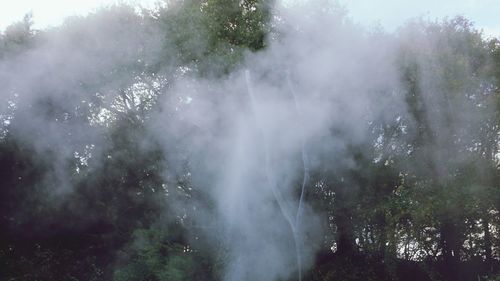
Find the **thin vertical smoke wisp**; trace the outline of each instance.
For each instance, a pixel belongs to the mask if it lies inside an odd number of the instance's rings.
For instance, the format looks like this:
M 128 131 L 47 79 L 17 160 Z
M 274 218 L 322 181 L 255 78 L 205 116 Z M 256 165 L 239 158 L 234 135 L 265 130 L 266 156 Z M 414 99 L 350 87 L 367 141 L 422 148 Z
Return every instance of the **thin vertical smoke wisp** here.
M 306 150 L 305 139 L 302 133 L 300 137 L 301 147 L 301 152 L 303 168 L 303 178 L 297 211 L 295 222 L 296 235 L 297 255 L 297 261 L 299 269 L 299 281 L 302 277 L 302 261 L 301 257 L 302 245 L 299 243 L 302 241 L 301 236 L 301 222 L 303 210 L 304 199 L 307 185 L 309 181 L 310 176 L 309 171 L 309 158 Z M 294 89 L 291 81 L 289 72 L 288 71 L 286 76 L 287 80 L 287 84 L 293 99 L 297 116 L 300 118 L 302 117 L 302 113 L 299 107 L 297 99 L 297 95 Z M 300 131 L 303 132 L 303 128 L 302 127 Z
M 301 192 L 299 200 L 298 208 L 296 218 L 296 224 L 297 228 L 299 228 L 303 210 L 304 199 L 307 185 L 309 181 L 310 176 L 310 172 L 309 157 L 307 153 L 305 141 L 303 133 L 300 138 L 301 146 L 301 153 L 303 165 L 303 180 L 301 188 Z M 287 76 L 287 84 L 292 95 L 297 115 L 299 118 L 303 115 L 298 104 L 297 95 L 291 81 L 290 77 L 290 73 L 288 71 Z
M 295 232 L 295 224 L 291 214 L 287 210 L 285 205 L 285 201 L 283 197 L 277 188 L 275 179 L 271 170 L 269 146 L 265 132 L 260 125 L 261 124 L 260 119 L 257 114 L 257 105 L 251 84 L 250 72 L 246 69 L 245 74 L 246 83 L 251 104 L 253 114 L 256 120 L 257 125 L 260 127 L 260 130 L 263 137 L 264 145 L 265 169 L 266 173 L 266 177 L 268 181 L 274 196 L 283 215 L 290 226 L 293 232 Z
M 265 163 L 266 176 L 269 182 L 271 189 L 280 209 L 281 212 L 290 226 L 294 240 L 298 272 L 298 280 L 302 281 L 302 272 L 301 241 L 300 232 L 299 230 L 303 207 L 303 203 L 305 194 L 305 188 L 309 180 L 309 161 L 307 153 L 305 149 L 305 142 L 302 135 L 301 140 L 301 152 L 304 170 L 304 174 L 303 179 L 297 212 L 295 220 L 285 206 L 285 201 L 277 188 L 275 180 L 270 167 L 269 145 L 264 131 L 260 125 L 261 123 L 257 113 L 257 105 L 251 84 L 251 79 L 249 70 L 245 70 L 245 75 L 246 83 L 253 113 L 257 124 L 260 128 L 261 134 L 263 134 L 264 145 Z M 297 115 L 301 116 L 296 98 L 295 91 L 294 93 L 287 75 L 288 82 L 294 101 Z

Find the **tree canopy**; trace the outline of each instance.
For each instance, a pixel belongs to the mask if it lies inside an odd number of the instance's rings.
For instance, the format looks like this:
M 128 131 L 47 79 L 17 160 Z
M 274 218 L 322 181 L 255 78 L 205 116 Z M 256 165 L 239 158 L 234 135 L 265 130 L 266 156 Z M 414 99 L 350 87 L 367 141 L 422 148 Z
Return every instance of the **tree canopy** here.
M 70 18 L 59 27 L 34 31 L 31 14 L 0 33 L 0 249 L 0 280 L 271 280 L 499 280 L 500 276 L 500 126 L 500 38 L 488 38 L 463 16 L 435 21 L 413 20 L 392 34 L 381 30 L 366 30 L 352 23 L 339 8 L 301 6 L 283 7 L 271 0 L 177 0 L 150 10 L 123 5 L 100 9 L 87 16 Z

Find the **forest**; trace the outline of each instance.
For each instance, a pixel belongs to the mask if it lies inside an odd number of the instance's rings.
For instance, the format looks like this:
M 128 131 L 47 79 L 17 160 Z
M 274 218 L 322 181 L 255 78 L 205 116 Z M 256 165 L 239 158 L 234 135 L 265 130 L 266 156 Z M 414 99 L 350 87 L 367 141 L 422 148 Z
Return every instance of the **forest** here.
M 391 33 L 378 26 L 362 27 L 349 17 L 347 11 L 333 1 L 306 1 L 288 5 L 272 0 L 165 0 L 163 4 L 149 9 L 124 4 L 101 8 L 88 15 L 67 18 L 62 25 L 40 30 L 34 29 L 31 14 L 0 32 L 0 280 L 103 281 L 338 281 L 500 281 L 500 39 L 486 35 L 464 16 L 432 20 L 414 18 Z

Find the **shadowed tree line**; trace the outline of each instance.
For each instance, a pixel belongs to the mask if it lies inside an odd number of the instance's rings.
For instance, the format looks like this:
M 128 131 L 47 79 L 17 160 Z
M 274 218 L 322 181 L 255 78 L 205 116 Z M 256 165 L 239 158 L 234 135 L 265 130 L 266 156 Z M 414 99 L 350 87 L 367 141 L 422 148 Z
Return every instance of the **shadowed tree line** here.
M 187 0 L 169 2 L 154 11 L 118 6 L 100 10 L 85 17 L 67 19 L 63 25 L 46 30 L 33 30 L 30 15 L 6 29 L 0 36 L 0 246 L 0 280 L 222 280 L 228 259 L 223 240 L 214 242 L 207 235 L 208 229 L 217 236 L 218 223 L 199 223 L 205 212 L 214 208 L 214 202 L 204 191 L 211 179 L 210 169 L 198 160 L 204 151 L 190 146 L 187 138 L 223 133 L 228 120 L 215 120 L 216 126 L 205 127 L 187 122 L 180 113 L 189 107 L 190 99 L 173 94 L 176 80 L 193 77 L 209 80 L 228 79 L 245 64 L 245 56 L 265 51 L 271 43 L 282 41 L 283 31 L 276 22 L 283 22 L 270 0 Z M 500 40 L 487 38 L 465 18 L 458 17 L 437 22 L 414 21 L 392 35 L 374 32 L 366 35 L 375 39 L 390 37 L 397 45 L 394 62 L 400 87 L 375 94 L 392 96 L 401 102 L 384 105 L 391 115 L 382 114 L 369 120 L 362 138 L 352 139 L 348 121 L 332 123 L 327 133 L 306 145 L 319 148 L 311 155 L 313 162 L 305 200 L 322 217 L 323 233 L 313 265 L 304 274 L 304 280 L 497 280 L 500 275 L 500 174 L 499 170 L 500 74 Z M 220 104 L 229 94 L 224 93 L 211 96 L 212 104 Z M 164 125 L 155 118 L 161 113 L 173 120 Z M 162 137 L 151 132 L 151 128 L 162 132 Z M 192 174 L 207 176 L 204 181 Z M 348 145 L 339 148 L 339 140 Z

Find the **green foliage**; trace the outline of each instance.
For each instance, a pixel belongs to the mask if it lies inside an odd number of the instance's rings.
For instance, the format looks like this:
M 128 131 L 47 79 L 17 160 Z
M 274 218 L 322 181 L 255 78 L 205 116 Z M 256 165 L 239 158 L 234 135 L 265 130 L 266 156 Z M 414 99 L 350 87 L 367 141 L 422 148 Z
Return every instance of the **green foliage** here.
M 159 16 L 166 34 L 165 43 L 167 56 L 173 45 L 175 51 L 173 55 L 166 58 L 188 66 L 204 76 L 217 76 L 224 75 L 235 69 L 242 60 L 245 50 L 258 51 L 265 47 L 266 35 L 270 32 L 271 4 L 268 0 L 246 0 L 242 1 L 220 0 L 185 0 L 171 2 L 164 11 L 161 11 Z
M 192 280 L 194 274 L 193 258 L 187 246 L 174 242 L 179 237 L 174 237 L 163 227 L 155 227 L 148 229 L 138 229 L 134 231 L 133 238 L 133 242 L 127 254 L 127 259 L 115 271 L 114 276 L 114 280 L 120 281 L 131 280 L 173 280 L 177 281 L 184 280 Z M 180 226 L 171 225 L 175 228 Z
M 35 33 L 32 28 L 33 23 L 31 13 L 24 16 L 22 21 L 15 23 L 11 25 L 6 28 L 3 34 L 0 34 L 0 59 L 9 56 L 13 56 L 27 49 L 32 46 Z
M 8 110 L 2 110 L 0 146 L 0 280 L 220 280 L 230 259 L 223 244 L 207 248 L 206 230 L 197 225 L 194 218 L 203 210 L 213 210 L 213 204 L 204 191 L 211 175 L 199 174 L 196 182 L 191 179 L 197 164 L 189 157 L 200 152 L 182 142 L 183 136 L 171 135 L 161 142 L 147 130 L 160 126 L 152 121 L 155 114 L 163 114 L 176 121 L 179 102 L 169 95 L 176 78 L 182 75 L 207 78 L 225 78 L 240 66 L 246 53 L 265 50 L 272 30 L 273 0 L 182 0 L 168 1 L 165 8 L 139 14 L 132 7 L 120 6 L 69 20 L 62 27 L 34 33 L 30 16 L 8 28 L 0 37 L 0 60 L 11 63 L 37 46 L 47 47 L 52 40 L 96 57 L 71 58 L 78 62 L 94 59 L 80 77 L 64 76 L 66 61 L 53 70 L 40 74 L 36 88 L 23 91 L 24 80 L 10 81 L 6 75 L 0 77 L 6 88 L 1 97 Z M 408 25 L 395 36 L 400 45 L 395 63 L 401 83 L 394 94 L 402 96 L 405 104 L 398 105 L 396 117 L 369 120 L 369 127 L 362 141 L 352 142 L 341 128 L 334 127 L 316 145 L 328 147 L 325 154 L 316 156 L 307 197 L 308 204 L 319 213 L 326 214 L 323 241 L 313 241 L 322 246 L 307 280 L 454 280 L 496 275 L 500 267 L 500 208 L 498 142 L 500 114 L 500 44 L 498 39 L 485 40 L 467 19 L 459 17 L 439 22 L 416 22 Z M 56 73 L 63 76 L 55 86 L 44 82 Z M 71 136 L 76 127 L 92 136 Z M 217 234 L 219 226 L 209 226 Z M 346 147 L 335 147 L 342 140 Z M 348 159 L 347 163 L 338 163 L 338 159 Z

